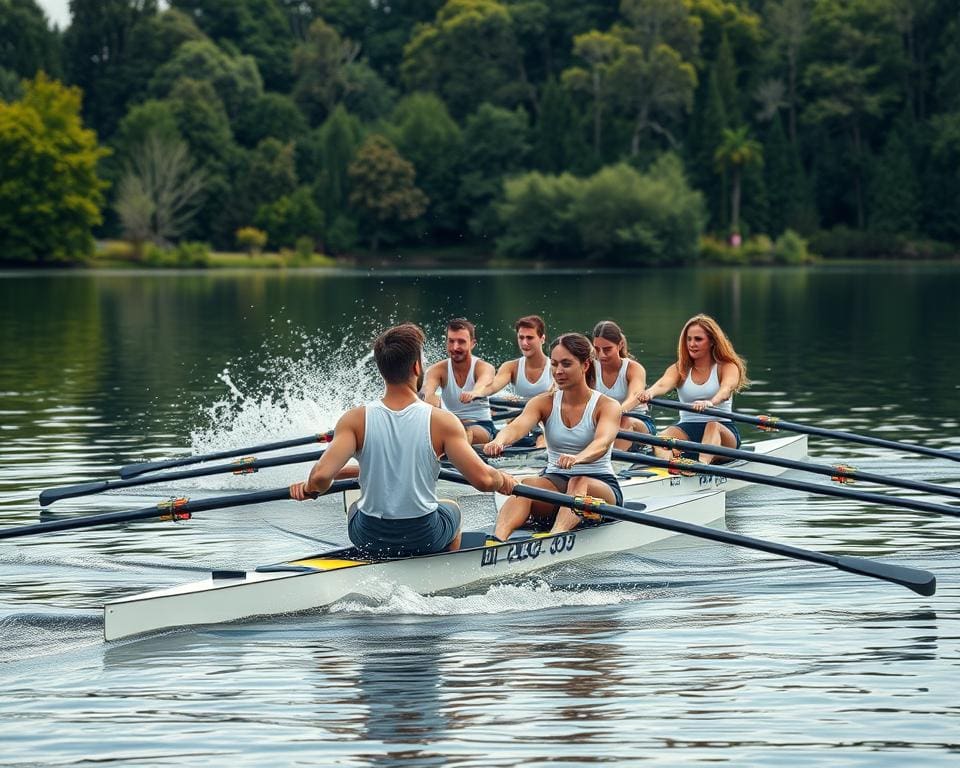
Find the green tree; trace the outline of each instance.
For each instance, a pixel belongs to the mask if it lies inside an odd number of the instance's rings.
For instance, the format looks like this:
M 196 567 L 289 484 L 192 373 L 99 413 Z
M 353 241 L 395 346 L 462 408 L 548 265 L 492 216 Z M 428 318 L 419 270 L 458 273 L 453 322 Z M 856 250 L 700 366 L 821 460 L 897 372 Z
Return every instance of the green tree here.
M 459 164 L 463 148 L 463 136 L 460 128 L 450 115 L 445 104 L 433 93 L 414 93 L 401 100 L 392 114 L 384 131 L 402 157 L 413 164 L 417 177 L 417 187 L 422 190 L 430 201 L 426 216 L 434 235 L 441 238 L 458 235 L 463 223 L 456 203 L 460 184 Z
M 21 78 L 34 77 L 39 70 L 53 77 L 59 77 L 63 69 L 59 36 L 49 28 L 46 16 L 34 0 L 0 0 L 0 65 Z
M 83 113 L 86 122 L 102 135 L 110 136 L 124 113 L 125 105 L 137 86 L 124 76 L 132 53 L 131 41 L 133 28 L 142 20 L 153 17 L 157 12 L 157 0 L 69 0 L 72 21 L 63 38 L 65 71 L 69 82 L 80 87 L 83 93 Z
M 741 187 L 744 169 L 749 166 L 762 164 L 762 147 L 757 141 L 750 137 L 746 125 L 742 127 L 724 130 L 723 141 L 716 151 L 715 160 L 718 170 L 729 169 L 731 176 L 731 232 L 739 234 L 740 230 Z
M 80 115 L 80 89 L 64 87 L 41 73 L 25 83 L 23 99 L 13 103 L 0 102 L 0 199 L 0 257 L 20 261 L 68 261 L 89 256 L 93 250 L 92 228 L 100 223 L 105 183 L 97 174 L 97 162 L 109 153 L 98 145 L 94 132 L 84 128 Z
M 355 160 L 350 164 L 349 173 L 351 185 L 350 200 L 369 224 L 371 251 L 377 251 L 380 241 L 391 224 L 413 220 L 422 215 L 429 201 L 425 194 L 415 185 L 415 173 L 413 165 L 402 157 L 386 137 L 378 134 L 370 134 L 359 148 Z
M 354 159 L 362 137 L 362 127 L 358 119 L 350 114 L 342 105 L 338 106 L 318 131 L 320 148 L 320 168 L 315 181 L 319 201 L 328 221 L 333 223 L 340 217 L 348 215 L 349 181 L 348 169 Z
M 578 231 L 572 219 L 571 210 L 582 188 L 582 182 L 568 172 L 555 176 L 531 172 L 505 180 L 503 202 L 496 207 L 502 228 L 496 242 L 497 253 L 505 258 L 542 259 L 578 259 L 583 255 Z
M 520 55 L 512 19 L 507 6 L 496 0 L 448 0 L 437 13 L 435 22 L 418 26 L 405 49 L 400 73 L 408 89 L 431 91 L 438 93 L 455 117 L 462 118 L 474 111 L 483 100 L 509 107 L 515 106 L 528 95 L 519 75 Z
M 570 89 L 588 93 L 592 106 L 593 128 L 593 152 L 599 160 L 601 153 L 604 114 L 609 107 L 611 86 L 610 82 L 612 69 L 621 55 L 624 42 L 616 35 L 594 31 L 579 35 L 574 38 L 574 54 L 586 62 L 586 68 L 577 66 L 571 67 L 564 71 L 562 76 L 564 85 Z
M 529 151 L 527 113 L 521 108 L 512 111 L 484 103 L 467 121 L 464 133 L 464 152 L 459 180 L 458 201 L 461 209 L 470 212 L 468 223 L 471 233 L 482 238 L 492 238 L 498 227 L 495 205 L 502 198 L 503 178 L 524 168 Z
M 284 94 L 266 91 L 246 107 L 232 120 L 232 126 L 237 142 L 243 147 L 254 147 L 266 138 L 274 138 L 285 142 L 297 139 L 307 133 L 308 127 L 305 117 L 291 97 Z
M 238 159 L 238 166 L 232 186 L 231 201 L 229 206 L 230 220 L 240 226 L 252 221 L 260 207 L 285 196 L 291 195 L 298 187 L 293 142 L 284 143 L 274 138 L 265 138 L 254 150 L 243 153 L 242 159 Z M 271 237 L 273 242 L 283 244 L 275 238 Z M 296 234 L 315 234 L 306 232 L 300 232 Z
M 283 196 L 261 206 L 256 216 L 255 223 L 267 232 L 271 243 L 280 247 L 293 247 L 299 238 L 308 237 L 316 242 L 321 238 L 324 225 L 323 213 L 316 204 L 308 187 L 301 186 L 291 194 Z
M 771 34 L 773 51 L 782 59 L 786 72 L 786 97 L 788 109 L 789 139 L 794 145 L 797 141 L 797 115 L 799 103 L 798 88 L 798 81 L 800 69 L 800 55 L 807 38 L 810 22 L 810 0 L 769 0 L 764 8 L 768 27 Z
M 294 86 L 293 96 L 312 125 L 318 125 L 329 115 L 340 100 L 347 86 L 346 67 L 355 60 L 359 52 L 359 47 L 348 40 L 342 39 L 335 29 L 318 18 L 310 26 L 307 39 L 296 47 L 293 57 Z
M 252 107 L 263 94 L 263 85 L 255 60 L 250 56 L 230 55 L 208 40 L 187 41 L 177 49 L 172 58 L 158 69 L 150 81 L 150 92 L 157 97 L 166 97 L 178 81 L 186 78 L 211 84 L 222 102 L 231 120 L 238 118 L 242 112 Z
M 206 34 L 224 48 L 230 47 L 253 57 L 267 87 L 271 90 L 286 91 L 289 86 L 291 71 L 291 52 L 295 41 L 287 15 L 277 0 L 230 0 L 226 2 L 212 2 L 208 0 L 172 0 L 170 5 L 193 17 Z
M 870 202 L 869 221 L 871 230 L 892 234 L 916 234 L 919 228 L 921 197 L 920 186 L 911 152 L 898 127 L 889 134 L 881 155 L 875 163 L 869 185 L 869 198 Z
M 584 167 L 584 158 L 588 150 L 581 131 L 581 124 L 583 117 L 567 90 L 551 78 L 544 88 L 541 98 L 541 109 L 533 133 L 533 145 L 532 154 L 535 166 L 542 171 L 550 173 L 558 173 L 567 168 L 577 170 Z

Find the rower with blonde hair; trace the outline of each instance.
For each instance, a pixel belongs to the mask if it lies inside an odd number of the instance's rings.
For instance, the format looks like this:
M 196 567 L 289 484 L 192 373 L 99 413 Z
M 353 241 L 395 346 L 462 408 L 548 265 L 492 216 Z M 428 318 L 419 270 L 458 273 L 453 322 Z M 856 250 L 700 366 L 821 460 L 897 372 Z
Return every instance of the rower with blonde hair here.
M 692 405 L 694 412 L 682 411 L 678 422 L 662 432 L 662 436 L 733 448 L 739 447 L 741 440 L 735 423 L 731 420 L 703 413 L 704 409 L 711 408 L 731 413 L 732 409 L 732 395 L 749 385 L 745 361 L 736 352 L 733 345 L 716 320 L 706 314 L 699 314 L 687 320 L 680 334 L 676 362 L 669 366 L 662 377 L 640 395 L 639 401 L 644 404 L 654 397 L 675 389 L 680 402 Z M 706 452 L 701 452 L 697 459 L 704 464 L 722 460 Z M 663 448 L 655 448 L 655 453 L 662 458 L 670 458 L 671 450 Z

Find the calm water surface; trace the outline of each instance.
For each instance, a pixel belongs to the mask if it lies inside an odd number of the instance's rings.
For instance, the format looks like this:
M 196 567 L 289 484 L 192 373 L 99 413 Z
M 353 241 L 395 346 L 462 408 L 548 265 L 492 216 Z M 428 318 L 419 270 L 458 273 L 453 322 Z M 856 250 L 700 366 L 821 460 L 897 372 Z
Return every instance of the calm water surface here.
M 245 568 L 311 553 L 346 539 L 337 499 L 209 512 L 180 525 L 149 522 L 0 542 L 0 765 L 53 765 L 114 762 L 138 765 L 289 765 L 293 764 L 482 766 L 612 764 L 955 765 L 960 751 L 960 520 L 760 487 L 728 499 L 727 525 L 735 531 L 828 552 L 860 555 L 935 571 L 940 589 L 928 599 L 892 585 L 744 550 L 680 539 L 661 547 L 552 570 L 529 582 L 483 587 L 455 596 L 422 597 L 388 583 L 319 612 L 104 644 L 100 606 L 109 599 L 199 577 L 211 568 Z M 882 265 L 788 270 L 649 271 L 637 273 L 150 273 L 0 274 L 0 525 L 36 522 L 40 489 L 112 475 L 129 461 L 294 437 L 331 427 L 341 410 L 376 394 L 379 386 L 367 352 L 370 335 L 390 322 L 411 319 L 426 325 L 439 359 L 445 318 L 462 314 L 477 320 L 480 356 L 497 363 L 515 354 L 510 325 L 519 314 L 541 313 L 552 332 L 586 329 L 608 316 L 622 323 L 637 358 L 657 377 L 671 360 L 682 322 L 698 310 L 715 314 L 749 362 L 754 386 L 737 399 L 736 409 L 960 451 L 959 267 Z M 283 485 L 305 473 L 297 467 L 61 501 L 42 518 L 137 508 L 179 493 L 196 497 Z M 819 462 L 844 461 L 869 471 L 960 486 L 960 463 L 819 440 L 810 451 Z M 468 527 L 491 523 L 495 512 L 488 498 L 462 497 Z M 795 475 L 821 485 L 826 477 Z

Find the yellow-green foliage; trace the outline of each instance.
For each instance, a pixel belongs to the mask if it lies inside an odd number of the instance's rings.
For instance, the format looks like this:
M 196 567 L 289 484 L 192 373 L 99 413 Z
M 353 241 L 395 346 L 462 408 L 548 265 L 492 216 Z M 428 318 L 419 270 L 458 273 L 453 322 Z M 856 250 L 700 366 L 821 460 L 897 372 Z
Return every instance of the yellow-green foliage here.
M 81 91 L 77 88 L 68 88 L 41 72 L 32 80 L 24 82 L 23 98 L 11 103 L 0 101 L 0 252 L 0 258 L 21 261 L 66 261 L 81 260 L 93 254 L 94 246 L 91 229 L 102 221 L 103 193 L 108 184 L 97 176 L 97 162 L 110 152 L 98 146 L 95 133 L 84 128 L 80 117 Z
M 267 233 L 257 228 L 248 226 L 240 228 L 236 231 L 236 239 L 238 246 L 245 250 L 251 254 L 259 254 L 263 249 L 267 242 L 268 238 Z

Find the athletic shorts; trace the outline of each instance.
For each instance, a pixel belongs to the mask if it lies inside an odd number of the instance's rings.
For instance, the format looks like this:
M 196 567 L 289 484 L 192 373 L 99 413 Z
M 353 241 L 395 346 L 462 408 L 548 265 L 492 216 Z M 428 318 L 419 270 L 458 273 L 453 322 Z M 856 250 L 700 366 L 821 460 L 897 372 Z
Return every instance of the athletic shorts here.
M 498 431 L 492 420 L 467 420 L 462 422 L 465 428 L 469 429 L 470 427 L 477 426 L 483 428 L 489 435 L 488 441 L 492 441 L 496 436 Z
M 673 425 L 676 428 L 683 431 L 691 442 L 702 442 L 703 436 L 706 426 L 710 421 L 680 421 Z M 741 437 L 735 423 L 732 421 L 721 420 L 720 423 L 729 429 L 736 439 L 736 448 L 739 448 L 741 444 Z
M 657 428 L 653 419 L 647 414 L 641 414 L 631 414 L 629 418 L 634 418 L 644 423 L 650 435 L 657 435 Z
M 354 503 L 349 512 L 348 532 L 351 543 L 365 554 L 377 557 L 404 557 L 445 551 L 457 535 L 461 525 L 461 514 L 458 504 L 444 500 L 433 513 L 416 518 L 396 519 L 382 519 L 360 512 Z
M 614 494 L 616 505 L 623 505 L 623 495 L 617 479 L 613 474 L 588 475 L 588 477 L 601 481 L 610 487 Z M 566 493 L 570 478 L 578 476 L 555 473 L 548 473 L 544 471 L 539 475 L 549 480 L 557 489 L 561 493 Z

